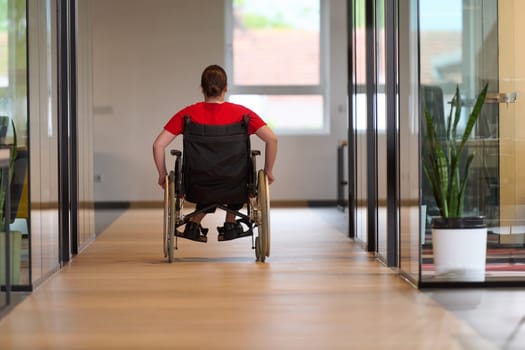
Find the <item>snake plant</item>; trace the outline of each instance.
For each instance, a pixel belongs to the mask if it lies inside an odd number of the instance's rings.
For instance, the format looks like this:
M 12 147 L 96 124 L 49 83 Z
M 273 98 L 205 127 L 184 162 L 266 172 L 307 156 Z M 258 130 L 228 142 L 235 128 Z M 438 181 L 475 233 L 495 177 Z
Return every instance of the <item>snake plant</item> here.
M 474 153 L 469 154 L 465 146 L 479 117 L 487 94 L 488 85 L 487 83 L 478 95 L 468 118 L 462 135 L 458 135 L 458 125 L 460 120 L 462 103 L 459 87 L 456 87 L 456 91 L 451 104 L 450 112 L 446 121 L 446 130 L 441 130 L 435 127 L 433 118 L 425 107 L 426 130 L 425 149 L 427 153 L 423 158 L 423 170 L 431 186 L 436 203 L 443 218 L 458 218 L 463 217 L 463 213 L 465 190 L 469 174 L 470 167 L 474 158 Z

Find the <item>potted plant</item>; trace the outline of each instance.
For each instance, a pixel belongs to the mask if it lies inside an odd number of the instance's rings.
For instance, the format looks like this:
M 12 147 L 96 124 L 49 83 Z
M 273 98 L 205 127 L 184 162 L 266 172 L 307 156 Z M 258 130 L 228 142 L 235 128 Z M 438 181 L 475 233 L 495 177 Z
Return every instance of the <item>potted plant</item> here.
M 425 108 L 426 136 L 424 144 L 423 170 L 432 190 L 433 196 L 441 215 L 432 219 L 432 241 L 435 270 L 436 276 L 444 278 L 448 280 L 474 282 L 484 281 L 485 273 L 487 230 L 483 217 L 465 217 L 464 212 L 465 191 L 469 177 L 469 171 L 475 155 L 469 152 L 466 145 L 477 122 L 486 97 L 488 86 L 486 84 L 476 98 L 462 133 L 458 135 L 458 127 L 461 117 L 461 110 L 464 103 L 461 99 L 459 87 L 456 88 L 450 111 L 444 127 L 438 128 L 431 115 Z

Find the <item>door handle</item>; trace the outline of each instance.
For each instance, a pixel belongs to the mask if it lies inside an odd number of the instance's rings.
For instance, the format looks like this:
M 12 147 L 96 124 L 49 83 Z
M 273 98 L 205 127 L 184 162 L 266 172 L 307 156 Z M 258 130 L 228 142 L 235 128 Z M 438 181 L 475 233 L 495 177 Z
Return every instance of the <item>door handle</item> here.
M 518 94 L 517 92 L 505 93 L 499 93 L 495 92 L 497 93 L 487 93 L 485 101 L 485 103 L 497 104 L 502 103 L 515 103 L 517 98 Z

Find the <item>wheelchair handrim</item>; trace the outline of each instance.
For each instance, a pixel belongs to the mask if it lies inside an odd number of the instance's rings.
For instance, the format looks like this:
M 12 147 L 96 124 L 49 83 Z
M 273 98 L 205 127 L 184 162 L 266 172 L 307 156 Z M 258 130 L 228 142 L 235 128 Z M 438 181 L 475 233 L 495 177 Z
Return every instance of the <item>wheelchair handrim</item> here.
M 164 257 L 167 257 L 168 254 L 167 249 L 168 251 L 167 239 L 169 227 L 169 223 L 168 219 L 169 215 L 169 202 L 168 181 L 168 177 L 166 174 L 165 178 L 164 195 L 164 219 L 163 240 L 163 249 Z
M 262 247 L 262 252 L 265 256 L 270 257 L 270 235 L 269 198 L 269 189 L 268 180 L 266 175 L 263 170 L 259 170 L 258 177 L 258 204 L 261 217 L 261 222 L 259 234 Z

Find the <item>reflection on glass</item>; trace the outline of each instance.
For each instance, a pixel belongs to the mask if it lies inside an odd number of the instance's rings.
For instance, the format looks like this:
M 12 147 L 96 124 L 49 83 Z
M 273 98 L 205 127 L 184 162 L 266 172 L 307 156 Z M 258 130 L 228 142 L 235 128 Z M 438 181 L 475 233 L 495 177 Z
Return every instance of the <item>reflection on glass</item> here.
M 419 103 L 418 98 L 419 84 L 418 67 L 419 63 L 418 46 L 418 0 L 412 0 L 408 2 L 403 1 L 399 2 L 399 24 L 400 28 L 399 43 L 399 73 L 400 77 L 399 108 L 399 221 L 400 228 L 399 247 L 400 269 L 403 275 L 415 284 L 419 283 L 419 258 L 420 248 L 419 205 L 418 201 L 420 184 L 419 179 L 419 125 L 418 121 L 419 115 Z
M 29 265 L 27 220 L 29 216 L 27 210 L 28 204 L 27 177 L 28 161 L 27 138 L 27 34 L 26 1 L 20 0 L 0 0 L 0 147 L 10 148 L 13 156 L 10 179 L 11 208 L 11 217 L 6 218 L 11 225 L 11 248 L 12 282 L 13 286 L 25 285 L 29 284 Z
M 31 177 L 29 182 L 31 191 L 30 221 L 31 251 L 31 260 L 26 268 L 31 270 L 31 285 L 37 284 L 59 268 L 58 239 L 58 188 L 57 141 L 57 116 L 56 55 L 56 15 L 55 0 L 29 1 L 29 12 L 33 17 L 35 25 L 29 35 L 30 42 L 29 59 L 30 80 L 31 88 L 30 109 L 32 113 L 30 118 L 31 140 L 30 148 L 31 156 Z M 36 46 L 39 50 L 32 50 Z

